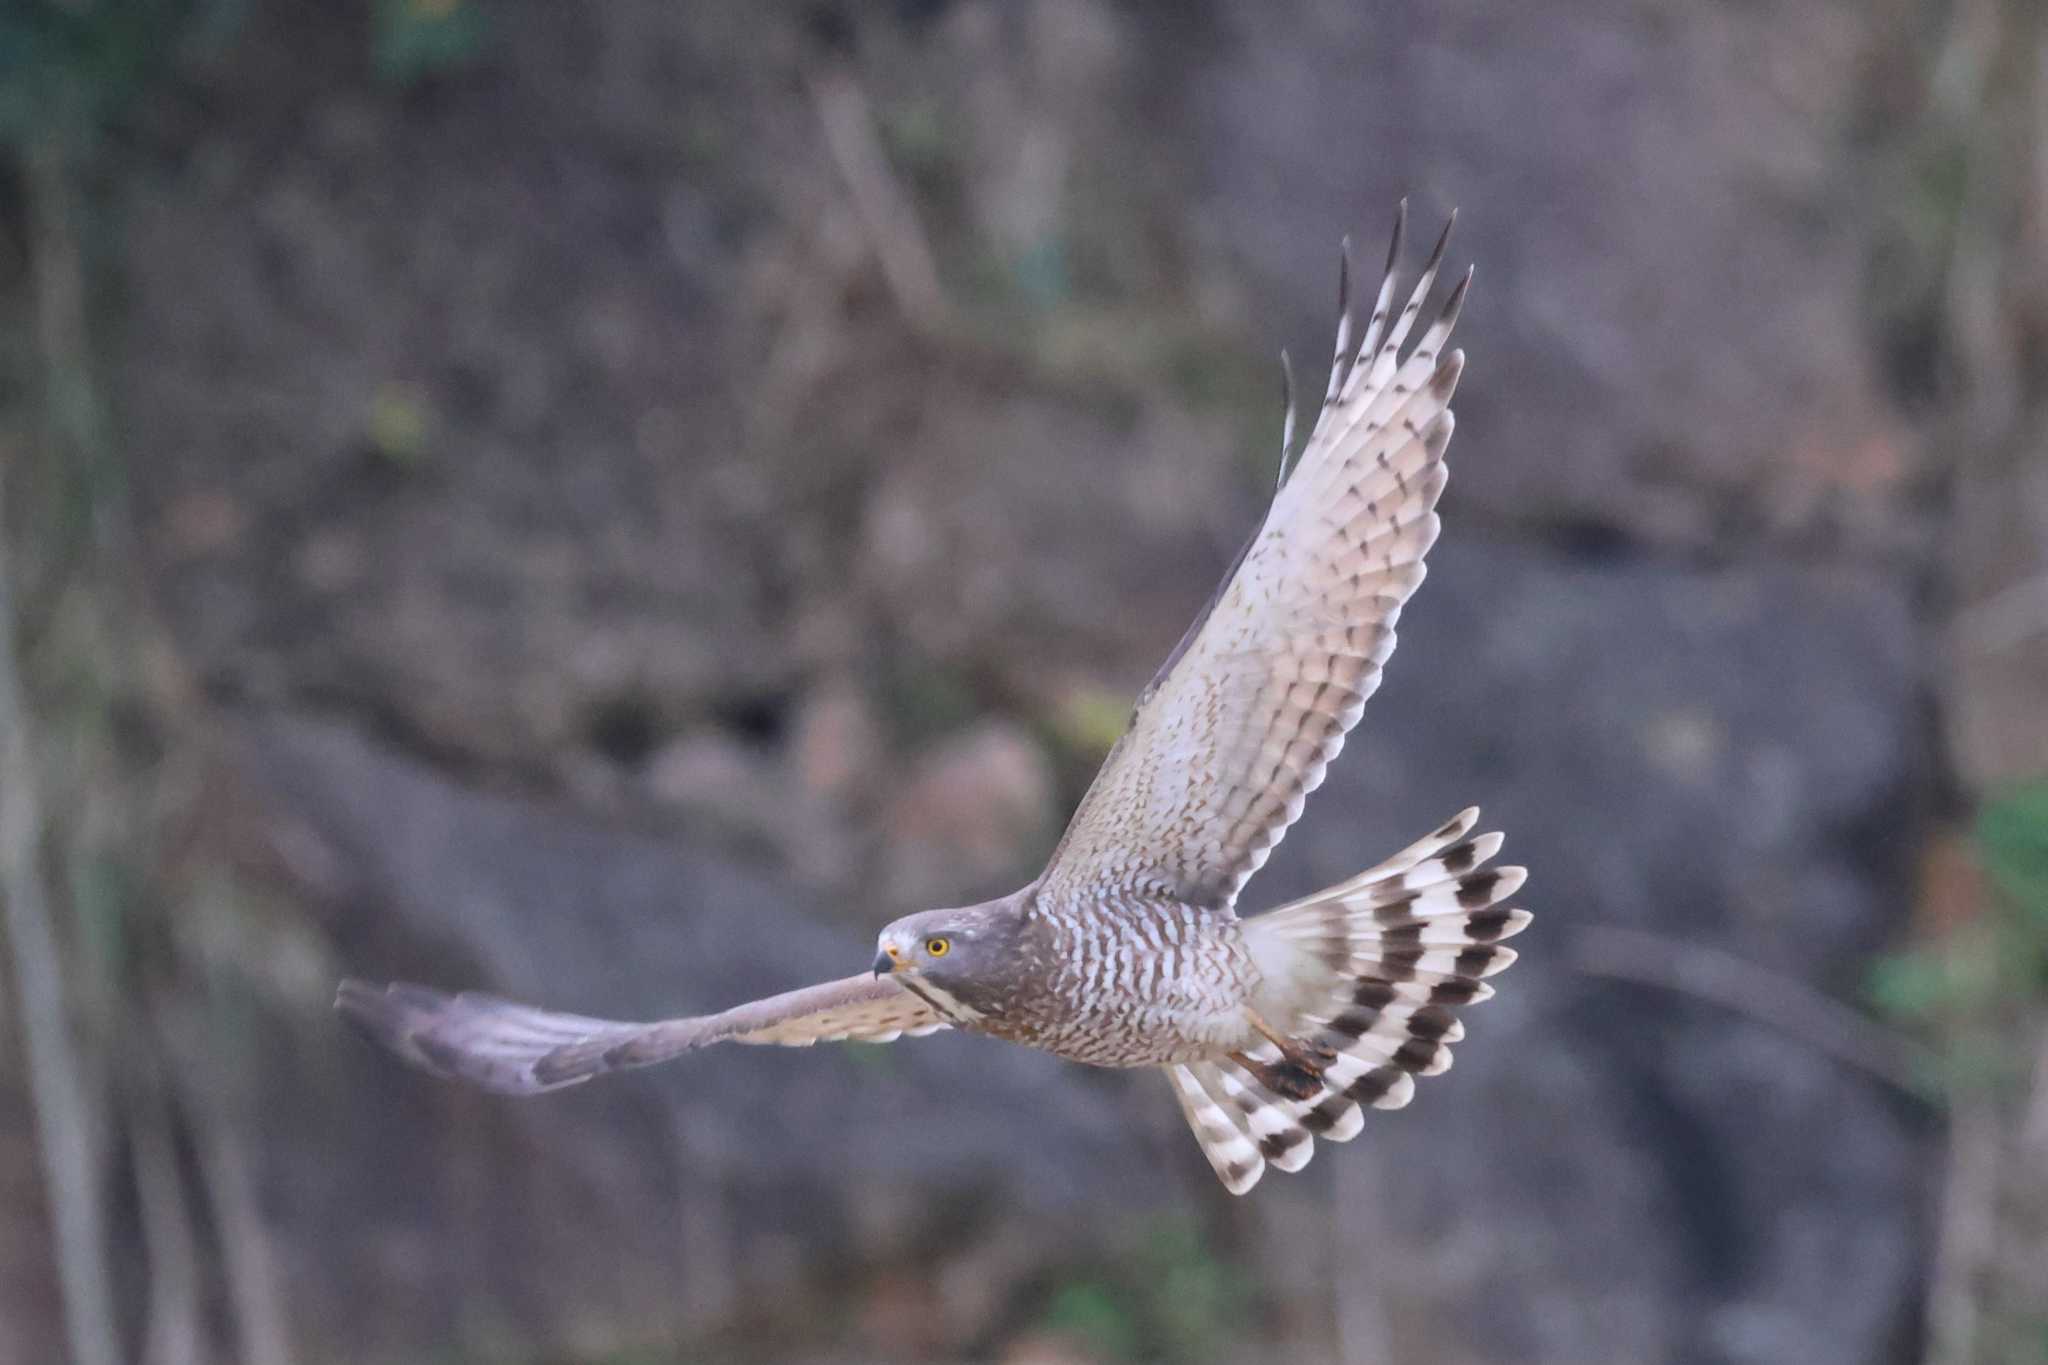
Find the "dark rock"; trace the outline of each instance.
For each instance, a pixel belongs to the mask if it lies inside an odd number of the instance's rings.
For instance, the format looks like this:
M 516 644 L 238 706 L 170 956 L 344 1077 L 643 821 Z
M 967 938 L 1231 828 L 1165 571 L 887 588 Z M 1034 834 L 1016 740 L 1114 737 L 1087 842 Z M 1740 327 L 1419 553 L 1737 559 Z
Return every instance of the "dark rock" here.
M 1879 577 L 1777 562 L 1707 573 L 1646 562 L 1585 568 L 1532 549 L 1476 544 L 1452 526 L 1409 613 L 1385 684 L 1328 783 L 1247 899 L 1262 907 L 1343 878 L 1469 803 L 1509 836 L 1503 859 L 1533 869 L 1519 902 L 1537 914 L 1496 1000 L 1472 1008 L 1453 1072 L 1421 1086 L 1412 1110 L 1379 1119 L 1360 1140 L 1371 1156 L 1317 1160 L 1338 1193 L 1376 1186 L 1359 1291 L 1379 1296 L 1400 1358 L 1861 1362 L 1896 1358 L 1911 1340 L 1927 1225 L 1932 1127 L 1914 1103 L 1796 1037 L 1698 1000 L 1576 973 L 1574 946 L 1614 924 L 1712 946 L 1853 1001 L 1863 964 L 1905 918 L 1928 752 L 1916 737 L 1924 687 L 1904 588 Z M 1675 765 L 1666 729 L 1676 713 L 1694 735 Z M 1273 1197 L 1310 1203 L 1319 1196 L 1283 1181 Z
M 1710 549 L 1730 533 L 1784 537 L 1823 529 L 1854 539 L 1859 526 L 1893 527 L 1919 454 L 1917 440 L 1885 396 L 1866 336 L 1861 290 L 1878 217 L 1837 207 L 1868 169 L 1844 150 L 1842 130 L 1886 18 L 1854 0 L 1782 0 L 1737 11 L 1661 0 L 1621 7 L 1543 0 L 1500 8 L 1405 6 L 1373 10 L 1369 24 L 1343 6 L 1281 22 L 1257 0 L 1218 4 L 1214 29 L 1174 53 L 1207 208 L 1200 216 L 1219 246 L 1253 266 L 1257 317 L 1279 303 L 1296 359 L 1326 355 L 1338 234 L 1351 233 L 1358 264 L 1377 272 L 1393 202 L 1409 195 L 1417 261 L 1448 208 L 1463 207 L 1451 264 L 1479 263 L 1462 333 L 1477 377 L 1461 391 L 1453 505 L 1524 523 L 1607 525 L 1633 539 Z

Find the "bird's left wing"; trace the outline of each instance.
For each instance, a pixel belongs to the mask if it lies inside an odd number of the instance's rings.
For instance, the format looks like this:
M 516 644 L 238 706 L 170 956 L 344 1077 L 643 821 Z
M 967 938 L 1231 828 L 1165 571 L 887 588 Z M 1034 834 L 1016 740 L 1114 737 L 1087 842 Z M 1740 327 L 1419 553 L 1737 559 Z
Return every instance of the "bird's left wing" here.
M 1435 505 L 1447 478 L 1442 458 L 1453 428 L 1449 403 L 1462 367 L 1462 352 L 1443 352 L 1469 283 L 1469 272 L 1405 356 L 1410 329 L 1434 283 L 1449 227 L 1400 311 L 1392 311 L 1402 225 L 1398 220 L 1375 310 L 1354 352 L 1343 298 L 1331 382 L 1314 430 L 1232 571 L 1139 700 L 1131 722 L 1083 799 L 1040 884 L 1039 897 L 1063 903 L 1163 896 L 1230 915 L 1239 890 L 1296 818 L 1379 681 L 1401 609 L 1424 575 L 1424 557 L 1439 533 Z M 1282 455 L 1293 433 L 1291 404 Z
M 647 1023 L 628 1023 L 539 1010 L 479 992 L 451 994 L 404 983 L 381 986 L 354 980 L 342 982 L 335 1007 L 385 1047 L 424 1070 L 507 1094 L 531 1094 L 575 1084 L 610 1071 L 653 1064 L 717 1042 L 806 1046 L 822 1041 L 888 1042 L 902 1035 L 922 1035 L 948 1026 L 932 1007 L 888 978 L 863 974 L 754 1001 L 717 1014 Z

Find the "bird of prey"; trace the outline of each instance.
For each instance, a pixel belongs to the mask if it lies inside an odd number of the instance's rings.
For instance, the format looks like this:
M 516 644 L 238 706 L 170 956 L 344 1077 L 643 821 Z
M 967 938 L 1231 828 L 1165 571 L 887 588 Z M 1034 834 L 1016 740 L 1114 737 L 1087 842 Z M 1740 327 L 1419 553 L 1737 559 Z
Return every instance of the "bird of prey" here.
M 1331 378 L 1312 432 L 1294 459 L 1291 379 L 1277 494 L 1219 588 L 1148 686 L 1042 873 L 1025 888 L 986 903 L 907 915 L 882 930 L 872 970 L 706 1015 L 637 1024 L 548 1012 L 481 994 L 344 982 L 337 1008 L 405 1059 L 437 1073 L 515 1095 L 552 1090 L 723 1042 L 804 1046 L 825 1040 L 884 1041 L 950 1027 L 1022 1043 L 1086 1064 L 1161 1069 L 1212 1168 L 1232 1193 L 1249 1191 L 1269 1165 L 1292 1172 L 1311 1159 L 1315 1137 L 1344 1142 L 1363 1128 L 1363 1109 L 1407 1105 L 1417 1077 L 1442 1073 L 1463 1030 L 1455 1009 L 1486 998 L 1529 914 L 1501 904 L 1524 883 L 1523 868 L 1488 867 L 1502 836 L 1473 833 L 1478 811 L 1469 809 L 1367 872 L 1254 918 L 1237 915 L 1238 894 L 1301 812 L 1380 680 L 1402 608 L 1424 578 L 1424 557 L 1436 539 L 1462 352 L 1444 349 L 1471 280 L 1469 269 L 1412 345 L 1409 337 L 1436 280 L 1450 224 L 1404 302 L 1396 303 L 1404 203 L 1373 310 L 1355 345 L 1344 264 Z

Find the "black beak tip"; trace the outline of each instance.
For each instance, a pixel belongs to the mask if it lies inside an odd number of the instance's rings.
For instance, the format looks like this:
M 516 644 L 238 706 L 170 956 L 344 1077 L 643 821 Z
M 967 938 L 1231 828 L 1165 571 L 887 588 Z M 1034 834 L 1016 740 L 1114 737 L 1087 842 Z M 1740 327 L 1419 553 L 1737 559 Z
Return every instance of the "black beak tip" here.
M 890 974 L 894 969 L 894 962 L 886 951 L 878 952 L 873 965 L 874 976 L 880 977 Z

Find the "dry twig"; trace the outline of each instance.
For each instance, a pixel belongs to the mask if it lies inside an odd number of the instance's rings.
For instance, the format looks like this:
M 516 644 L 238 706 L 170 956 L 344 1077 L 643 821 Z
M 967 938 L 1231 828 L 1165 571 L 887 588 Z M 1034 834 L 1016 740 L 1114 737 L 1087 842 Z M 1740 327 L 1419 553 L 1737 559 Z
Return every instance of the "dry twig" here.
M 1606 926 L 1582 933 L 1572 946 L 1571 961 L 1578 970 L 1589 974 L 1657 986 L 1711 1002 L 1765 1024 L 1916 1098 L 1924 1098 L 1934 1059 L 1922 1049 L 1865 1016 L 1793 978 L 1759 966 L 1721 950 L 1634 929 Z
M 885 279 L 907 322 L 923 335 L 940 335 L 950 329 L 951 311 L 936 269 L 935 259 L 911 197 L 893 171 L 877 133 L 867 95 L 853 75 L 836 65 L 810 78 L 807 84 L 828 150 L 848 190 Z

